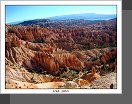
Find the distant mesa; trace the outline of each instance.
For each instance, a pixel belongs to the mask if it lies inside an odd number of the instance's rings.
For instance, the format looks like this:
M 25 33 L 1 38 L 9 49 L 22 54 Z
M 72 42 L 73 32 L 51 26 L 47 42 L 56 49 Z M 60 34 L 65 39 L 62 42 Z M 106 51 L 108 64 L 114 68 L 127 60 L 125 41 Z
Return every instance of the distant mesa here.
M 55 16 L 44 19 L 37 19 L 31 20 L 19 21 L 8 23 L 10 25 L 28 25 L 37 24 L 39 22 L 40 23 L 41 22 L 45 23 L 46 22 L 60 22 L 61 20 L 61 22 L 65 20 L 73 20 L 71 21 L 76 20 L 87 20 L 85 21 L 89 20 L 90 21 L 107 20 L 113 19 L 117 17 L 116 14 L 103 14 L 89 13 L 85 13 L 81 14 L 73 14 L 67 15 Z
M 57 16 L 51 17 L 48 19 L 55 20 L 63 20 L 70 19 L 74 19 L 79 20 L 77 19 L 91 20 L 107 20 L 111 19 L 116 18 L 116 14 L 103 14 L 89 13 L 84 13 L 82 14 L 75 14 L 67 15 Z

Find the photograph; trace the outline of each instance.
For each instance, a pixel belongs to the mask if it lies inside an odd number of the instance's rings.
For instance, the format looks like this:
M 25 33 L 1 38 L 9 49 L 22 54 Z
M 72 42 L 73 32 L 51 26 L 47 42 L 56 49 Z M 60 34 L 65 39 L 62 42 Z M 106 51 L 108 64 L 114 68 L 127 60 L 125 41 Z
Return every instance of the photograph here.
M 13 1 L 15 2 L 8 2 L 4 4 L 3 17 L 4 18 L 2 26 L 4 26 L 2 40 L 1 50 L 3 54 L 1 72 L 2 81 L 1 85 L 5 92 L 22 93 L 26 92 L 35 93 L 35 92 L 42 93 L 71 93 L 73 89 L 73 93 L 88 93 L 101 92 L 111 92 L 116 93 L 116 90 L 121 93 L 121 25 L 121 19 L 120 2 L 102 2 L 96 3 L 85 1 L 81 3 L 76 1 L 72 2 L 69 1 L 65 2 L 42 2 L 34 3 L 22 1 L 22 3 Z

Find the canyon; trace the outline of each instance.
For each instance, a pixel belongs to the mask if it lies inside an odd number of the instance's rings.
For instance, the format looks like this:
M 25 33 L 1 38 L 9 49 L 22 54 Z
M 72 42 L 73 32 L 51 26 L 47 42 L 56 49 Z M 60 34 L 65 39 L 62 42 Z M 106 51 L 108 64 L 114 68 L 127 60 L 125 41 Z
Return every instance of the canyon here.
M 6 89 L 39 89 L 46 88 L 50 89 L 55 88 L 70 88 L 74 89 L 85 88 L 91 89 L 96 88 L 105 88 L 103 89 L 112 88 L 109 86 L 113 85 L 116 89 L 117 69 L 117 32 L 116 28 L 117 26 L 116 22 L 117 22 L 115 17 L 114 19 L 89 22 L 86 20 L 76 20 L 54 21 L 50 21 L 45 19 L 40 21 L 40 20 L 25 21 L 21 23 L 13 25 L 6 24 L 5 39 L 5 68 L 6 74 L 5 78 L 6 82 Z

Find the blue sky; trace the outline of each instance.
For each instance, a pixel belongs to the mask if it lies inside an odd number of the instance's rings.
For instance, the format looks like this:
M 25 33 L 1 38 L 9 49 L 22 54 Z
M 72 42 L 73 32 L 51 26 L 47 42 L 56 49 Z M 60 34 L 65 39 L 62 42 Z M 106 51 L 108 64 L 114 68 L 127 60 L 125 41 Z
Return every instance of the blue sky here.
M 10 5 L 12 6 L 7 5 L 6 8 L 6 23 L 9 23 L 19 21 L 28 20 L 44 18 L 55 16 L 63 15 L 74 14 L 89 13 L 106 14 L 116 14 L 116 6 L 26 6 Z

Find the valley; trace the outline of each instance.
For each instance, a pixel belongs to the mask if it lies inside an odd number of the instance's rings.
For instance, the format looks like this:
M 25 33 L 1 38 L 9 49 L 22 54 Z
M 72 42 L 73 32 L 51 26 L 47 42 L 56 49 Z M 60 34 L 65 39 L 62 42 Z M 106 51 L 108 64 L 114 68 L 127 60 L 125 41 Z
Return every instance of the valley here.
M 82 89 L 86 88 L 91 89 L 105 89 L 116 88 L 117 80 L 116 82 L 117 76 L 117 32 L 116 27 L 117 29 L 117 23 L 116 18 L 106 20 L 87 20 L 81 19 L 73 20 L 75 19 L 58 20 L 42 19 L 25 21 L 17 24 L 13 25 L 6 24 L 5 39 L 5 54 L 6 86 L 7 89 L 40 89 L 46 88 L 51 89 L 55 88 L 66 89 L 78 89 L 82 88 Z

